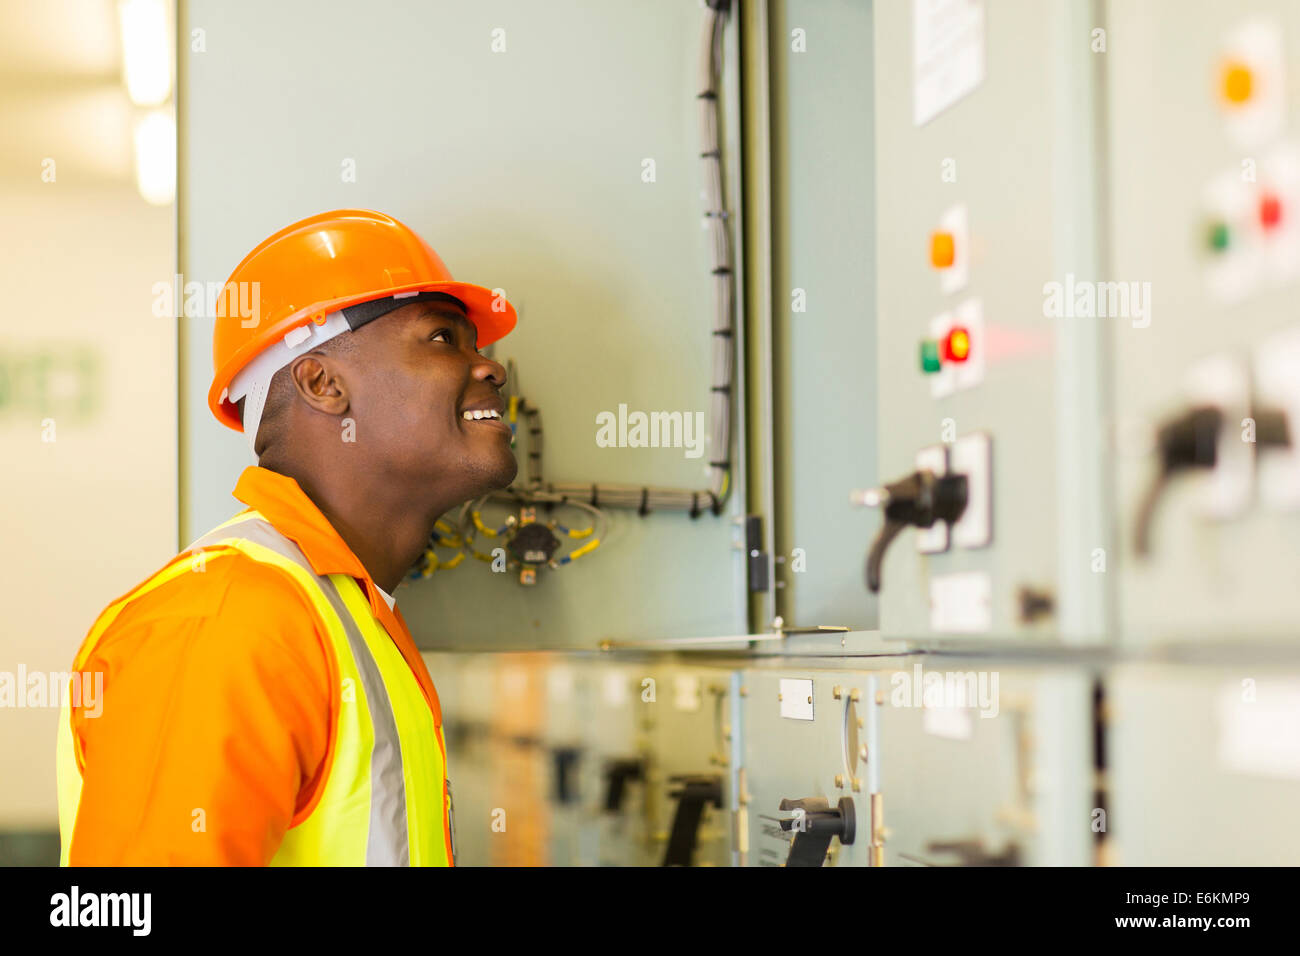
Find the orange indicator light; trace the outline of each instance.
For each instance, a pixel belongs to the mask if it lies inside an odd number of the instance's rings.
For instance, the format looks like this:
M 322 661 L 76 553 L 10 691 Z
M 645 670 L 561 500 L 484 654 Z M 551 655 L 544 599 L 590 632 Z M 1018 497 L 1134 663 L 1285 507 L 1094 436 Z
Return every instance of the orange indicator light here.
M 1224 65 L 1222 76 L 1222 92 L 1225 99 L 1231 104 L 1238 105 L 1246 102 L 1252 96 L 1253 78 L 1251 70 L 1245 65 L 1239 62 L 1229 62 Z
M 951 267 L 955 260 L 955 248 L 954 239 L 951 233 L 940 231 L 932 233 L 930 248 L 930 259 L 933 267 L 941 269 Z

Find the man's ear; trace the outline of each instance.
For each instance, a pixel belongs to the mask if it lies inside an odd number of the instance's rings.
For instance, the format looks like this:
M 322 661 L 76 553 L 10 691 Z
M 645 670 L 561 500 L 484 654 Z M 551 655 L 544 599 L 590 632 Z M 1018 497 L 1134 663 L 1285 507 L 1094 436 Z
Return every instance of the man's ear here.
M 339 363 L 327 355 L 309 354 L 294 360 L 289 372 L 294 388 L 309 407 L 326 414 L 338 416 L 347 412 L 350 406 L 348 392 Z

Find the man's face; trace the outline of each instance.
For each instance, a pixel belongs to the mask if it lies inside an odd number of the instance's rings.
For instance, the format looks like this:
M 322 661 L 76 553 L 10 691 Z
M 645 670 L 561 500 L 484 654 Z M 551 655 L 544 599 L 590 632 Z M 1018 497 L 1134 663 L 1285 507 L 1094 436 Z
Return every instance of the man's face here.
M 399 480 L 432 482 L 456 504 L 509 485 L 517 473 L 517 463 L 510 445 L 510 430 L 505 421 L 505 403 L 498 393 L 507 380 L 504 367 L 476 351 L 476 329 L 458 303 L 425 302 L 399 308 L 355 331 L 360 349 L 348 359 L 349 415 L 356 420 L 356 445 L 376 456 L 376 463 Z M 465 420 L 464 411 L 489 408 L 501 412 L 501 419 Z

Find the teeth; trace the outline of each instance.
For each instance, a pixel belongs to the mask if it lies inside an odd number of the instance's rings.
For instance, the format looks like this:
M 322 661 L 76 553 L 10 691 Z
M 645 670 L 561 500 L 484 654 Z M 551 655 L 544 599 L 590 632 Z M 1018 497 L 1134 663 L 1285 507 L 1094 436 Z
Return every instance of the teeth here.
M 497 419 L 501 418 L 500 413 L 494 410 L 468 410 L 462 413 L 465 420 Z

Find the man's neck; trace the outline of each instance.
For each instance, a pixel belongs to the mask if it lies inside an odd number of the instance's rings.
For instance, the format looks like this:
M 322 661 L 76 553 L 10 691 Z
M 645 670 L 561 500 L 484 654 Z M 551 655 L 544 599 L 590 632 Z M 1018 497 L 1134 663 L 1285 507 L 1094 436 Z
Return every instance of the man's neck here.
M 294 479 L 305 494 L 318 508 L 361 563 L 379 588 L 392 594 L 427 546 L 434 522 L 444 509 L 429 514 L 413 504 L 417 498 L 394 493 L 392 484 L 364 474 L 355 474 L 327 468 L 315 469 L 301 468 L 285 462 L 267 463 L 265 455 L 258 465 Z

